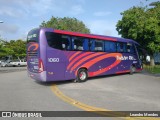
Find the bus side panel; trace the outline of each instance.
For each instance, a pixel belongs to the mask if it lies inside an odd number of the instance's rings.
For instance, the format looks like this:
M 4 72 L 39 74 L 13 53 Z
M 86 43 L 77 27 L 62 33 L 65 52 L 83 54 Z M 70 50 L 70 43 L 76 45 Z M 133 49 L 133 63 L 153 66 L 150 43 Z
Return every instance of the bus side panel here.
M 92 66 L 88 68 L 89 75 L 92 77 L 92 76 L 96 76 L 107 75 L 111 74 L 124 73 L 129 72 L 130 68 L 131 64 L 132 66 L 133 60 L 129 60 L 129 57 L 132 58 L 133 58 L 133 56 L 131 57 L 131 55 L 127 54 L 119 54 L 122 56 L 118 56 L 119 52 L 118 54 L 116 53 L 107 53 L 104 55 L 102 55 L 98 57 L 97 58 L 90 61 L 90 64 L 92 64 Z M 102 60 L 100 60 L 95 63 L 94 61 L 99 58 L 100 58 L 101 56 Z M 106 56 L 110 56 L 103 59 L 103 56 L 105 57 Z
M 94 60 L 92 60 L 89 62 L 93 65 L 88 69 L 89 73 L 92 73 L 91 77 L 92 76 L 97 76 L 110 74 L 114 74 L 115 72 L 115 70 L 113 70 L 115 66 L 113 68 L 109 67 L 116 61 L 116 58 L 114 57 L 108 57 L 110 58 L 106 58 L 95 63 L 94 64 Z M 101 70 L 104 70 L 102 69 L 106 69 L 104 72 L 100 73 Z M 106 54 L 107 56 L 107 53 Z
M 65 71 L 66 69 L 65 74 L 65 80 L 71 80 L 76 78 L 75 71 L 74 69 L 73 71 L 70 69 L 69 68 L 70 63 L 74 63 L 73 62 L 76 58 L 77 60 L 77 58 L 79 54 L 76 53 L 80 53 L 80 51 L 76 52 L 78 51 L 63 51 L 65 56 L 66 56 L 66 66 Z M 70 68 L 73 67 L 74 64 L 71 65 Z M 77 63 L 80 59 L 78 59 L 78 61 L 76 60 Z M 74 55 L 77 54 L 77 56 Z
M 130 68 L 133 64 L 137 67 L 138 62 L 137 57 L 136 55 L 127 53 L 103 53 L 105 52 L 97 53 L 91 53 L 90 51 L 89 55 L 86 56 L 80 59 L 78 59 L 75 62 L 74 60 L 76 60 L 76 57 L 84 56 L 82 55 L 87 53 L 83 52 L 82 52 L 76 56 L 75 55 L 75 59 L 71 61 L 68 63 L 72 63 L 72 61 L 74 61 L 74 64 L 70 67 L 69 68 L 70 72 L 75 72 L 75 76 L 76 76 L 76 72 L 81 68 L 87 68 L 89 76 L 90 77 L 103 75 L 116 74 L 130 72 Z M 90 57 L 90 56 L 92 56 L 92 58 L 90 59 L 86 59 Z M 83 60 L 85 61 L 83 62 L 79 62 Z M 78 65 L 77 64 L 77 63 L 82 63 Z M 87 60 L 84 60 L 85 59 Z M 77 67 L 74 67 L 75 66 Z
M 121 58 L 117 58 L 120 59 L 121 59 L 121 63 L 119 64 L 115 70 L 115 74 L 124 73 L 130 72 L 130 68 L 132 65 L 136 65 L 134 66 L 137 67 L 138 59 L 136 55 L 137 54 L 123 53 Z
M 47 74 L 47 81 L 54 81 L 65 80 L 66 63 L 66 58 L 64 54 L 63 55 L 63 51 L 58 50 L 48 47 L 47 50 L 47 58 L 46 62 Z
M 77 74 L 77 71 L 81 68 L 87 68 L 89 76 L 89 77 L 105 75 L 113 74 L 117 74 L 130 72 L 130 69 L 131 65 L 135 65 L 136 69 L 138 68 L 138 59 L 136 55 L 137 54 L 121 53 L 107 53 L 103 52 L 99 53 L 94 52 L 90 52 L 70 51 L 62 51 L 58 50 L 51 48 L 48 47 L 47 54 L 47 80 L 50 81 L 66 80 L 75 79 Z M 87 58 L 91 57 L 90 58 L 90 59 Z

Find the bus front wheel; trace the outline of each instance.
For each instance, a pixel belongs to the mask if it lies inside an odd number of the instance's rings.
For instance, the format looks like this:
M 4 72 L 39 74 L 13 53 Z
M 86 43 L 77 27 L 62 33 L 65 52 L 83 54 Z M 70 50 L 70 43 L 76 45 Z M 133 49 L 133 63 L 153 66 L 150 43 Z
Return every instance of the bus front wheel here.
M 80 69 L 77 74 L 77 80 L 75 81 L 80 82 L 85 82 L 87 80 L 88 76 L 87 70 L 85 69 Z
M 135 66 L 132 65 L 130 68 L 130 73 L 132 76 L 133 72 L 134 74 L 136 70 Z

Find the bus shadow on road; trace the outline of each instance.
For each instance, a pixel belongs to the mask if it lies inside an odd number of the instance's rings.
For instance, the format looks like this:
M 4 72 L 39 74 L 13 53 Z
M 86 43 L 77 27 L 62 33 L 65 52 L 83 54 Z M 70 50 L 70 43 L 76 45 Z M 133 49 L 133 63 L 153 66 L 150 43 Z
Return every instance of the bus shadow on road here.
M 122 76 L 131 75 L 130 73 L 122 73 L 120 74 L 115 74 L 105 75 L 93 77 L 88 78 L 88 80 L 94 80 L 106 78 L 110 78 L 118 76 Z M 135 73 L 133 74 L 137 74 L 139 73 Z
M 35 81 L 37 84 L 45 86 L 50 86 L 54 84 L 58 85 L 69 84 L 80 84 L 87 83 L 87 81 L 91 81 L 92 80 L 93 81 L 98 79 L 107 78 L 118 76 L 120 76 L 131 75 L 128 73 L 123 73 L 121 74 L 116 74 L 106 75 L 93 77 L 89 77 L 86 82 L 73 82 L 76 80 L 71 79 L 73 80 L 67 80 L 53 81 L 45 82 L 39 81 Z M 139 73 L 135 73 L 133 74 L 137 74 Z
M 59 81 L 53 81 L 45 82 L 39 81 L 35 81 L 35 83 L 43 86 L 52 86 L 54 84 L 58 85 L 63 84 L 68 84 L 73 83 L 73 80 L 69 80 L 63 81 L 65 80 L 61 81 L 63 80 Z

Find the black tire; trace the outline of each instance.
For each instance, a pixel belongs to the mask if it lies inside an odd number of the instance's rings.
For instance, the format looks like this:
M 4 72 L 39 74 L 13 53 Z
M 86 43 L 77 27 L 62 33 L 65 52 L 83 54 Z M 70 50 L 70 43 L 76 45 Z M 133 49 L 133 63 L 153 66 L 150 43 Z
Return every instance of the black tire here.
M 88 76 L 87 70 L 85 69 L 80 69 L 77 74 L 77 78 L 76 81 L 79 82 L 85 82 L 87 80 Z
M 135 66 L 132 65 L 130 68 L 130 73 L 132 76 L 133 72 L 134 74 L 136 70 Z

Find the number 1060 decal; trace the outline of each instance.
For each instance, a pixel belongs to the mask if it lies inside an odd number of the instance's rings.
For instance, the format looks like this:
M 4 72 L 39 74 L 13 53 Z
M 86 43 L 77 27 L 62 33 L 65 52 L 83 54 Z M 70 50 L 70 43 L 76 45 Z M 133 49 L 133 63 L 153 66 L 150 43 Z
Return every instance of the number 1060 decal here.
M 48 62 L 59 62 L 59 58 L 48 58 Z

